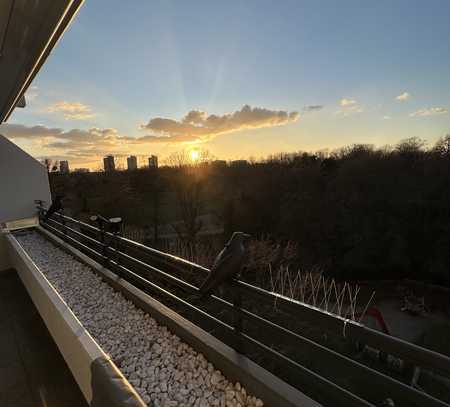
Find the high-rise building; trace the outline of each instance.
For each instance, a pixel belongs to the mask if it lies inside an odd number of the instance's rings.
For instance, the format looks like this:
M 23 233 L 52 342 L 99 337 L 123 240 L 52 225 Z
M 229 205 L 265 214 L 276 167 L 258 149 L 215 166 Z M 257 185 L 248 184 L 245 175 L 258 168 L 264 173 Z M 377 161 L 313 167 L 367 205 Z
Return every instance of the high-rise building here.
M 127 159 L 127 169 L 130 170 L 136 170 L 137 168 L 137 157 L 135 156 L 129 156 Z
M 115 166 L 114 157 L 113 155 L 109 155 L 103 158 L 104 165 L 104 171 L 107 172 L 114 172 L 115 170 Z
M 69 172 L 69 165 L 68 161 L 64 160 L 59 162 L 59 170 L 61 174 L 68 174 Z
M 239 159 L 241 160 L 237 160 L 231 161 L 231 165 L 237 167 L 244 166 L 248 165 L 248 161 L 246 160 L 245 160 Z
M 148 159 L 149 168 L 158 168 L 158 157 L 155 155 L 151 155 Z
M 227 166 L 227 162 L 224 160 L 215 160 L 211 163 L 213 167 L 218 168 L 223 168 Z

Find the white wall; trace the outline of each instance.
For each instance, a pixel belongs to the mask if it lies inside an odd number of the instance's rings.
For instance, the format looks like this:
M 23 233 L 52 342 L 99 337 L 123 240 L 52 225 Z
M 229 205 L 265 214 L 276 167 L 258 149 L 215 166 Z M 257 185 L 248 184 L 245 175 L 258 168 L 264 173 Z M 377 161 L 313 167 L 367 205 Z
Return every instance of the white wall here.
M 49 205 L 51 201 L 51 197 L 47 171 L 44 166 L 13 143 L 0 134 L 0 223 L 26 218 L 35 217 L 36 211 L 34 200 L 39 199 L 45 201 Z

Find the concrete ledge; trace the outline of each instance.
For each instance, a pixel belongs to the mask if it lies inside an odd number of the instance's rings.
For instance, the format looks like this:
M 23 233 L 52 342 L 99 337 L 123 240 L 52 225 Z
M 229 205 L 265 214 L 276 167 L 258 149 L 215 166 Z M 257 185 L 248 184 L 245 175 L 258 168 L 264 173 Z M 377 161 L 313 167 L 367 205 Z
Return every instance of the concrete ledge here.
M 20 245 L 13 235 L 9 234 L 6 238 L 9 248 L 11 263 L 16 270 L 64 358 L 80 388 L 86 400 L 90 402 L 92 398 L 91 381 L 91 362 L 100 357 L 107 357 L 98 345 L 82 325 L 53 287 Z
M 63 249 L 76 257 L 90 267 L 110 285 L 146 312 L 196 350 L 200 352 L 232 381 L 239 381 L 250 392 L 263 400 L 267 407 L 320 407 L 320 404 L 311 399 L 299 391 L 239 353 L 161 303 L 142 291 L 113 273 L 81 252 L 46 230 L 38 226 L 40 232 Z

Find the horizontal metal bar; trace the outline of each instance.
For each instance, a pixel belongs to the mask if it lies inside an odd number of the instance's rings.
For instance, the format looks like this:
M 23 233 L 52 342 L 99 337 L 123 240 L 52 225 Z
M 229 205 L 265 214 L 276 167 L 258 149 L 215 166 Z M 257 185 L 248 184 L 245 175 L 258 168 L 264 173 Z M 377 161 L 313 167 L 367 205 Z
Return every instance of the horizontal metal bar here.
M 48 219 L 45 223 L 51 222 L 56 224 L 64 229 L 69 231 L 74 234 L 82 238 L 87 240 L 98 247 L 103 247 L 104 245 L 100 242 L 91 237 L 80 232 L 75 229 L 71 228 L 52 219 Z
M 327 402 L 327 405 L 347 407 L 375 407 L 374 405 L 343 388 L 303 366 L 255 339 L 245 334 L 239 335 L 250 345 L 260 349 L 262 351 L 271 355 L 278 363 L 282 364 L 283 369 L 294 369 L 299 372 L 297 379 L 303 388 L 314 389 L 314 394 L 319 402 Z M 327 394 L 327 398 L 323 398 L 323 394 Z M 329 402 L 333 399 L 333 405 Z
M 448 376 L 450 371 L 450 359 L 446 356 L 380 332 L 366 327 L 351 320 L 327 313 L 319 309 L 297 301 L 292 300 L 239 280 L 236 285 L 246 294 L 253 294 L 258 296 L 267 303 L 272 304 L 276 302 L 278 307 L 296 315 L 300 315 L 306 320 L 310 320 L 316 325 L 322 327 L 346 338 L 361 342 L 414 363 L 419 366 L 439 371 Z M 196 264 L 166 253 L 161 252 L 125 238 L 106 233 L 110 238 L 117 239 L 121 243 L 139 250 L 157 258 L 179 266 L 197 270 L 203 273 L 209 272 L 209 270 Z M 57 215 L 78 224 L 92 228 L 98 231 L 96 228 L 60 214 Z
M 328 314 L 323 311 L 309 305 L 295 301 L 282 296 L 272 295 L 273 301 L 276 299 L 276 307 L 299 317 L 309 321 L 313 321 L 315 325 L 319 326 L 342 335 L 345 338 L 360 341 L 384 352 L 398 356 L 404 359 L 417 364 L 419 366 L 440 371 L 448 376 L 450 372 L 450 358 L 438 353 L 405 341 L 396 337 L 387 335 L 371 329 L 353 321 L 341 317 Z M 236 285 L 246 293 L 251 293 L 258 296 L 263 299 L 267 299 L 267 291 L 238 280 Z
M 71 244 L 78 248 L 82 251 L 86 251 L 92 255 L 98 260 L 103 261 L 106 259 L 102 254 L 87 246 L 75 239 L 70 236 L 69 236 L 56 228 L 53 227 L 47 223 L 41 222 L 41 226 L 42 226 L 47 229 L 56 234 L 62 239 L 64 240 L 68 240 Z
M 304 337 L 274 323 L 252 313 L 244 309 L 240 308 L 238 311 L 243 317 L 252 322 L 259 325 L 263 329 L 268 329 L 275 330 L 277 334 L 284 333 L 291 340 L 294 345 L 299 345 L 306 346 L 308 355 L 314 355 L 322 364 L 332 366 L 338 362 L 343 375 L 351 373 L 352 381 L 356 381 L 363 385 L 359 388 L 366 393 L 368 389 L 372 394 L 375 388 L 379 396 L 385 398 L 390 397 L 394 399 L 400 398 L 410 403 L 409 406 L 430 406 L 443 407 L 448 405 L 431 396 L 377 371 Z M 372 386 L 366 386 L 369 382 Z M 366 389 L 361 388 L 365 385 Z

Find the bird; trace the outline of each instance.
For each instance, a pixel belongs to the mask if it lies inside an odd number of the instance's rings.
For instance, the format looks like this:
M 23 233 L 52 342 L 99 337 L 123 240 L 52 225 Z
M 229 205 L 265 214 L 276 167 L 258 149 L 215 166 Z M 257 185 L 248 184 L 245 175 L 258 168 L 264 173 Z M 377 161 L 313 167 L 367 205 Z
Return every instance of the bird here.
M 202 299 L 222 283 L 230 279 L 238 273 L 239 273 L 245 259 L 246 249 L 244 242 L 251 236 L 242 232 L 234 232 L 231 238 L 216 258 L 208 276 L 199 289 Z
M 57 195 L 49 208 L 46 212 L 45 216 L 45 220 L 48 220 L 55 212 L 59 211 L 63 208 L 62 204 L 62 200 L 63 196 L 59 195 Z

